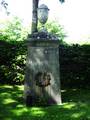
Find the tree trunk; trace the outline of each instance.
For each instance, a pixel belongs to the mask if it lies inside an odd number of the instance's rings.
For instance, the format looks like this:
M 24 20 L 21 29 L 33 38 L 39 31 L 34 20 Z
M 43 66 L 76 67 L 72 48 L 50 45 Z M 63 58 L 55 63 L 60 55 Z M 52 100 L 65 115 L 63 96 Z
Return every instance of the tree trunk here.
M 39 0 L 33 0 L 33 4 L 32 15 L 32 30 L 31 28 L 32 33 L 37 32 L 37 24 L 38 22 L 37 11 Z

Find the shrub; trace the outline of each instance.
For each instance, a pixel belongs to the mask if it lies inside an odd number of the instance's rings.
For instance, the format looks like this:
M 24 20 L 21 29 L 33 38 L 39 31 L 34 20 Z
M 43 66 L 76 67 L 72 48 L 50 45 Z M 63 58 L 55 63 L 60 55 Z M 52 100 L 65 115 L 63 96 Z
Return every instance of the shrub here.
M 85 45 L 79 46 L 77 43 L 76 45 L 68 46 L 69 45 L 64 45 L 60 46 L 60 64 L 61 68 L 60 66 L 61 74 L 61 80 L 62 86 L 75 87 L 89 87 L 90 85 L 90 74 L 89 76 L 90 72 L 90 45 Z
M 24 41 L 22 42 L 10 42 L 0 41 L 0 81 L 1 83 L 14 84 L 19 84 L 23 83 L 24 79 L 25 64 L 26 60 L 26 45 Z

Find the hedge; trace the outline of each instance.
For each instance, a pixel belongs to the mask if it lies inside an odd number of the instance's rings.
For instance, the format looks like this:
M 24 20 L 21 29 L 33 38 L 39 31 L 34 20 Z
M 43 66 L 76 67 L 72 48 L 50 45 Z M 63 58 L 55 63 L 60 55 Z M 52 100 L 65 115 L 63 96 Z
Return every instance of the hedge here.
M 71 45 L 73 46 L 67 45 L 60 45 L 60 67 L 61 85 L 63 87 L 86 87 L 90 86 L 90 45 L 83 45 L 81 46 L 77 44 L 75 45 Z M 27 48 L 25 41 L 21 42 L 11 42 L 1 41 L 0 39 L 0 83 L 15 84 L 22 84 L 24 83 L 25 67 L 26 62 Z
M 0 83 L 15 84 L 22 84 L 24 81 L 24 76 L 26 57 L 26 52 L 27 50 L 25 42 L 13 42 L 15 41 L 8 42 L 4 41 L 0 41 Z
M 90 85 L 90 45 L 83 45 L 81 46 L 77 44 L 76 45 L 68 46 L 69 45 L 64 45 L 60 46 L 60 64 L 61 68 L 60 66 L 61 74 L 61 82 L 62 86 L 66 86 L 71 88 L 72 87 L 89 87 Z

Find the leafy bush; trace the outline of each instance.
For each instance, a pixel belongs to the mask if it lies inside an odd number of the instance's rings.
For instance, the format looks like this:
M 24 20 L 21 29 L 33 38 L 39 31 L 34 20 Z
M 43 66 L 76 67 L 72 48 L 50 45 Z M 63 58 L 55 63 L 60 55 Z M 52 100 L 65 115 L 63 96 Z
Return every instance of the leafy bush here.
M 17 17 L 13 17 L 12 19 L 4 22 L 0 22 L 0 40 L 9 41 L 22 41 L 26 39 L 29 31 L 29 28 L 23 27 L 22 21 Z
M 66 45 L 66 46 L 64 45 L 60 46 L 60 61 L 61 69 L 60 67 L 61 73 L 61 78 L 62 88 L 63 86 L 74 87 L 89 87 L 90 85 L 90 45 L 84 45 L 80 46 L 77 44 L 75 45 L 70 46 Z
M 0 41 L 0 81 L 1 83 L 14 84 L 19 84 L 23 83 L 24 79 L 25 70 L 26 54 L 26 46 L 25 42 L 12 42 Z
M 63 26 L 61 26 L 58 22 L 54 21 L 49 22 L 51 21 L 47 22 L 45 26 L 45 27 L 47 31 L 56 35 L 57 35 L 57 36 L 60 41 L 60 43 L 63 43 L 63 39 L 65 38 L 66 34 Z M 39 22 L 39 28 L 38 26 L 39 31 L 42 30 L 42 27 Z

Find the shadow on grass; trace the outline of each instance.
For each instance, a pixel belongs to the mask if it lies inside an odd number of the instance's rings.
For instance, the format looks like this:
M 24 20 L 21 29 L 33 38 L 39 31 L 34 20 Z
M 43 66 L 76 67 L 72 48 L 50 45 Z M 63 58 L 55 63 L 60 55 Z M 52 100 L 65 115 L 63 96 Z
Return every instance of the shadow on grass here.
M 90 96 L 90 90 L 78 90 L 73 89 L 73 90 L 68 89 L 66 90 L 62 90 L 62 94 L 63 102 L 65 102 L 61 105 L 55 105 L 47 107 L 26 107 L 24 103 L 22 95 L 23 95 L 23 86 L 13 86 L 3 85 L 5 86 L 0 86 L 0 120 L 90 120 L 90 104 L 89 100 Z
M 76 88 L 70 89 L 71 88 L 67 88 L 63 90 L 62 91 L 62 100 L 64 103 L 67 102 L 77 102 L 90 103 L 90 89 L 80 89 Z

